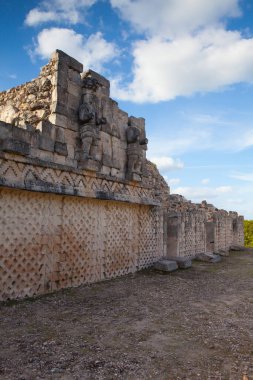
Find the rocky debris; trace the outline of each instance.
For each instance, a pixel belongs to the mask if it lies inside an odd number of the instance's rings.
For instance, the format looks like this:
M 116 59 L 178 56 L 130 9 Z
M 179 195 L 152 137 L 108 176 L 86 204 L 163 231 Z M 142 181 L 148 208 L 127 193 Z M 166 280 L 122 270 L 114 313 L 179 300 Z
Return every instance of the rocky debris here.
M 213 263 L 217 263 L 221 261 L 221 256 L 220 256 L 216 254 L 205 252 L 207 253 L 202 253 L 197 255 L 195 258 L 195 260 L 205 262 Z
M 143 177 L 143 183 L 146 185 L 151 186 L 154 190 L 157 199 L 161 200 L 164 206 L 168 205 L 169 201 L 170 188 L 164 178 L 159 172 L 158 168 L 155 164 L 148 160 L 146 160 L 146 170 L 148 175 Z
M 178 269 L 178 265 L 176 261 L 169 260 L 165 259 L 161 259 L 163 260 L 160 260 L 154 264 L 154 269 L 164 272 L 170 272 L 174 271 Z
M 0 120 L 25 129 L 26 124 L 32 124 L 36 126 L 40 121 L 47 119 L 50 113 L 50 109 L 52 98 L 54 76 L 56 72 L 56 62 L 52 59 L 47 65 L 43 67 L 38 78 L 24 84 L 0 93 Z

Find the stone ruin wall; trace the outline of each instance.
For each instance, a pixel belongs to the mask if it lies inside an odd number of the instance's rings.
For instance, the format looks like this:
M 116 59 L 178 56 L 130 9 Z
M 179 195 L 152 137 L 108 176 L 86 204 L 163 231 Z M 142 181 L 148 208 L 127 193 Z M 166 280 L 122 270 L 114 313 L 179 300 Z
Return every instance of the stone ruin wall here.
M 39 78 L 24 85 L 0 94 L 0 205 L 0 300 L 20 298 L 46 293 L 58 289 L 97 281 L 133 272 L 151 265 L 166 253 L 166 239 L 164 235 L 164 223 L 168 199 L 169 188 L 154 165 L 146 159 L 147 140 L 145 134 L 144 119 L 128 116 L 109 96 L 110 85 L 107 80 L 91 70 L 82 74 L 82 64 L 58 50 L 48 65 L 43 68 Z M 45 94 L 45 82 L 49 92 L 39 114 L 31 104 L 39 103 Z M 37 88 L 37 98 L 31 97 L 30 88 Z M 10 108 L 16 112 L 11 115 Z
M 204 201 L 200 204 L 195 204 L 180 195 L 173 194 L 169 196 L 169 204 L 167 228 L 167 237 L 168 235 L 167 248 L 168 256 L 173 257 L 180 256 L 184 256 L 192 258 L 201 253 L 210 252 L 219 254 L 223 254 L 229 251 L 232 246 L 244 246 L 244 236 L 243 217 L 239 216 L 236 212 L 228 212 L 224 210 L 219 210 L 212 205 Z
M 1 241 L 0 245 L 1 255 L 0 277 L 1 281 L 1 300 L 37 295 L 67 287 L 77 286 L 84 283 L 90 283 L 134 272 L 140 269 L 148 267 L 162 255 L 162 220 L 157 209 L 149 206 L 122 202 L 98 200 L 21 190 L 2 188 L 0 192 L 1 224 Z
M 136 271 L 149 266 L 163 256 L 194 256 L 199 252 L 227 250 L 231 244 L 243 245 L 243 220 L 235 213 L 226 213 L 204 203 L 197 205 L 185 200 L 182 196 L 169 196 L 169 187 L 154 165 L 146 159 L 147 142 L 144 119 L 131 116 L 119 109 L 117 102 L 110 98 L 110 84 L 108 80 L 91 70 L 84 72 L 81 64 L 61 51 L 56 51 L 37 79 L 0 94 L 0 300 L 20 298 L 44 293 L 63 288 L 97 281 Z
M 38 78 L 24 84 L 0 93 L 0 120 L 10 124 L 18 126 L 25 129 L 27 125 L 32 125 L 39 129 L 40 127 L 39 123 L 44 120 L 47 120 L 51 112 L 52 104 L 52 94 L 55 88 L 57 68 L 55 59 L 52 59 L 47 65 L 43 67 Z

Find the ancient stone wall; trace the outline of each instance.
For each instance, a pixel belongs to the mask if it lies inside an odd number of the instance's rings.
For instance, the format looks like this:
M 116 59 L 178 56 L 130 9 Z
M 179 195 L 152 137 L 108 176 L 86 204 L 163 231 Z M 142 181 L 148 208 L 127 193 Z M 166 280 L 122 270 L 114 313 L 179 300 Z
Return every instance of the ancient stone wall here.
M 82 65 L 61 51 L 57 51 L 48 65 L 44 67 L 38 78 L 22 86 L 0 94 L 0 200 L 0 282 L 0 299 L 19 298 L 48 292 L 62 288 L 101 280 L 132 272 L 150 265 L 165 253 L 167 242 L 164 233 L 164 223 L 168 200 L 169 188 L 155 166 L 146 160 L 147 139 L 144 119 L 131 116 L 119 109 L 117 103 L 110 98 L 110 82 L 92 70 L 82 73 Z M 40 114 L 36 110 L 34 104 L 40 104 Z M 8 112 L 11 106 L 16 113 Z
M 168 198 L 170 199 L 167 217 L 167 255 L 171 257 L 179 256 L 194 257 L 198 254 L 208 252 L 218 253 L 222 254 L 228 251 L 232 245 L 244 246 L 243 217 L 238 216 L 236 212 L 228 212 L 224 210 L 219 210 L 212 205 L 208 204 L 204 201 L 200 204 L 195 204 L 187 200 L 180 195 L 173 194 Z
M 161 243 L 163 239 L 162 220 L 159 215 L 159 208 L 143 205 L 66 196 L 1 188 L 0 193 L 0 215 L 1 235 L 0 250 L 1 254 L 0 277 L 0 300 L 36 295 L 63 288 L 97 281 L 133 272 L 151 265 L 155 261 L 162 255 Z
M 178 195 L 169 195 L 170 189 L 154 164 L 146 159 L 147 142 L 144 119 L 131 116 L 119 109 L 117 102 L 110 98 L 110 84 L 108 80 L 92 70 L 82 73 L 83 65 L 62 51 L 56 51 L 48 65 L 43 68 L 37 79 L 0 94 L 0 299 L 20 298 L 48 292 L 58 289 L 88 283 L 129 273 L 147 267 L 163 256 L 191 256 L 208 251 L 219 252 L 228 250 L 231 245 L 243 245 L 243 218 L 234 213 L 228 213 L 204 202 L 195 204 Z
M 83 66 L 73 58 L 60 51 L 56 51 L 48 65 L 43 68 L 38 78 L 26 84 L 0 94 L 0 120 L 2 121 L 0 131 L 0 151 L 36 158 L 47 162 L 65 165 L 74 168 L 85 169 L 120 179 L 134 180 L 140 182 L 149 177 L 146 161 L 147 140 L 145 133 L 145 122 L 143 118 L 136 118 L 119 109 L 117 102 L 110 98 L 110 84 L 108 80 L 91 70 L 82 73 Z

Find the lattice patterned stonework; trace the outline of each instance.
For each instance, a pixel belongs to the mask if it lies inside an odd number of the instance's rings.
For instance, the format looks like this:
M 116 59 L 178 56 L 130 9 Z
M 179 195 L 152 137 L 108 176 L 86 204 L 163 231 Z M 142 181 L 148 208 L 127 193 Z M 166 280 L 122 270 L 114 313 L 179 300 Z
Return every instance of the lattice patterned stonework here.
M 195 213 L 195 254 L 199 254 L 205 252 L 206 250 L 206 240 L 205 221 L 205 216 L 203 212 L 197 212 L 199 213 Z
M 0 192 L 0 282 L 0 299 L 23 298 L 65 287 L 76 286 L 83 283 L 88 283 L 125 274 L 150 265 L 162 255 L 163 232 L 161 226 L 161 220 L 155 207 L 110 201 L 104 201 L 51 194 L 6 189 L 2 188 Z

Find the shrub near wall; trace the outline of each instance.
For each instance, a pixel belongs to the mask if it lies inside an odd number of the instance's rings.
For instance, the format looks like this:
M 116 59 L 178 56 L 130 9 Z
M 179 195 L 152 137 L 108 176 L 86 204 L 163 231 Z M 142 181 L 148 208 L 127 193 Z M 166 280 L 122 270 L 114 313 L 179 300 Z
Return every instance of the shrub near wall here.
M 245 244 L 246 247 L 252 247 L 253 249 L 253 220 L 245 220 L 244 223 L 245 242 Z

